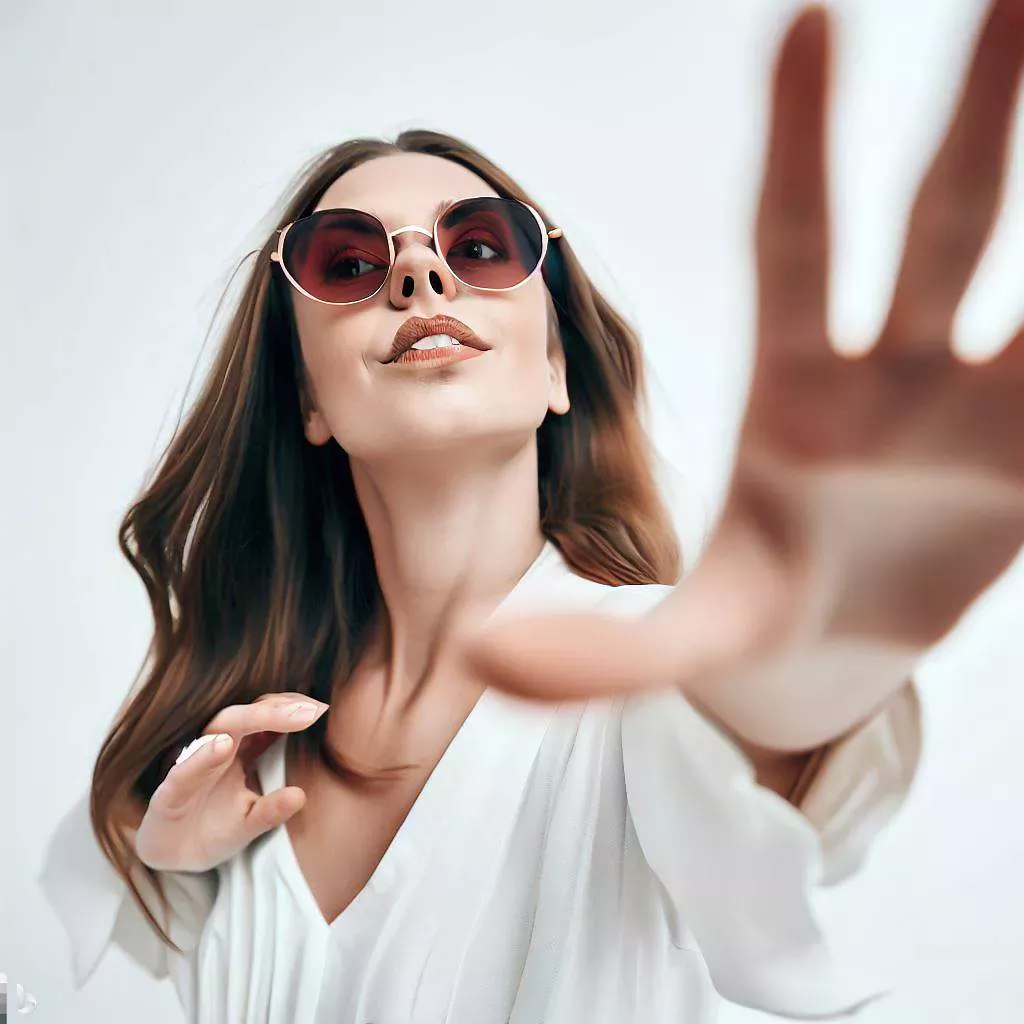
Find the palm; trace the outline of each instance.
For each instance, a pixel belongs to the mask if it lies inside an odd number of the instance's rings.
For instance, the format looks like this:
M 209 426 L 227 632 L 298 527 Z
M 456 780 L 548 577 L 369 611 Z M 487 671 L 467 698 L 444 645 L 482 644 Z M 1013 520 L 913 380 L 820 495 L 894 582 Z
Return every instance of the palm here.
M 833 354 L 823 337 L 818 354 L 774 352 L 751 399 L 739 460 L 760 452 L 812 471 L 841 466 L 872 466 L 888 469 L 911 468 L 948 473 L 951 479 L 975 473 L 1024 484 L 1024 359 L 1009 352 L 984 364 L 968 364 L 953 356 L 946 341 L 927 357 L 894 353 L 880 347 L 855 361 Z
M 210 790 L 202 795 L 190 813 L 193 819 L 199 826 L 194 836 L 196 847 L 194 854 L 198 862 L 207 862 L 213 851 L 217 851 L 218 859 L 223 856 L 223 851 L 234 844 L 243 845 L 239 840 L 240 824 L 257 798 L 246 785 L 245 768 L 237 758 Z
M 995 0 L 986 17 L 957 114 L 916 198 L 891 308 L 876 346 L 856 359 L 840 356 L 830 344 L 827 322 L 828 239 L 825 130 L 829 35 L 827 15 L 820 9 L 805 10 L 790 30 L 777 63 L 770 144 L 757 224 L 758 334 L 753 381 L 722 521 L 701 562 L 726 585 L 697 595 L 684 582 L 643 622 L 619 622 L 602 615 L 566 614 L 494 628 L 475 647 L 473 662 L 492 684 L 533 697 L 597 696 L 661 685 L 684 656 L 681 648 L 729 622 L 740 623 L 715 656 L 724 664 L 745 643 L 736 589 L 756 590 L 732 557 L 752 536 L 783 553 L 784 579 L 812 585 L 763 590 L 769 609 L 779 592 L 787 615 L 806 617 L 820 637 L 853 637 L 926 647 L 944 635 L 978 594 L 1006 568 L 1024 541 L 1024 328 L 987 364 L 959 360 L 951 350 L 952 322 L 996 217 L 1014 102 L 1024 60 L 1024 2 Z
M 836 548 L 847 572 L 860 572 L 856 602 L 838 610 L 847 620 L 837 628 L 891 625 L 902 639 L 934 641 L 948 629 L 968 602 L 1010 562 L 1024 540 L 1024 329 L 990 362 L 966 363 L 951 351 L 952 321 L 996 215 L 1011 111 L 1024 55 L 1024 20 L 1013 3 L 997 2 L 989 12 L 957 117 L 917 196 L 891 310 L 875 347 L 857 358 L 840 357 L 829 344 L 827 325 L 828 252 L 824 145 L 828 35 L 822 11 L 804 13 L 788 36 L 778 68 L 771 144 L 758 224 L 759 332 L 755 373 L 729 501 L 765 517 L 780 543 L 806 560 L 823 559 L 826 544 Z M 870 567 L 883 562 L 887 569 L 870 580 Z M 944 580 L 936 584 L 935 566 L 942 564 Z

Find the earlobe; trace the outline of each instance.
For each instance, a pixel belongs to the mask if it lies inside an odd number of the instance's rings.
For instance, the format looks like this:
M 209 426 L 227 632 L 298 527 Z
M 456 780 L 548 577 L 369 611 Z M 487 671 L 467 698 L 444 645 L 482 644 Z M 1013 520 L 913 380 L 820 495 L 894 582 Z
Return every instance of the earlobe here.
M 567 388 L 566 357 L 555 309 L 549 294 L 547 300 L 548 325 L 547 348 L 549 367 L 549 410 L 558 414 L 564 414 L 569 411 L 570 405 Z
M 570 408 L 570 403 L 567 391 L 564 362 L 559 360 L 550 366 L 549 375 L 549 409 L 558 414 L 566 414 Z
M 323 445 L 330 438 L 331 433 L 326 422 L 316 408 L 313 398 L 308 388 L 300 382 L 298 386 L 298 394 L 300 413 L 302 418 L 304 435 L 309 443 L 316 446 Z
M 322 416 L 314 409 L 310 409 L 307 413 L 304 420 L 304 433 L 310 444 L 317 446 L 325 444 L 331 435 L 328 427 Z

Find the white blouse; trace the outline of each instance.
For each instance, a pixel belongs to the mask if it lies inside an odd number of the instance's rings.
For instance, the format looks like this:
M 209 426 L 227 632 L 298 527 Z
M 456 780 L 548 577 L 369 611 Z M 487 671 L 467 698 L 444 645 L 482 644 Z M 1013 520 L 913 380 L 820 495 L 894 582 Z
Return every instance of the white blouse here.
M 666 679 L 664 688 L 637 697 L 542 705 L 486 689 L 444 753 L 366 886 L 332 923 L 326 923 L 301 872 L 284 825 L 267 832 L 226 863 L 205 873 L 161 872 L 174 911 L 168 926 L 184 957 L 161 943 L 95 842 L 83 796 L 55 831 L 39 881 L 70 938 L 76 989 L 83 985 L 112 941 L 156 978 L 171 976 L 189 1022 L 310 1022 L 338 1024 L 568 1024 L 614 1022 L 702 1024 L 713 1019 L 717 997 L 785 1016 L 819 1020 L 848 1012 L 886 990 L 857 964 L 837 960 L 812 903 L 816 888 L 844 879 L 859 867 L 870 842 L 907 795 L 920 753 L 920 710 L 914 685 L 903 686 L 872 718 L 832 746 L 799 810 L 757 782 L 747 757 Z M 575 575 L 550 541 L 498 610 L 582 609 L 642 616 L 669 593 L 668 585 L 602 585 Z M 283 786 L 286 734 L 260 756 L 256 767 L 264 793 Z

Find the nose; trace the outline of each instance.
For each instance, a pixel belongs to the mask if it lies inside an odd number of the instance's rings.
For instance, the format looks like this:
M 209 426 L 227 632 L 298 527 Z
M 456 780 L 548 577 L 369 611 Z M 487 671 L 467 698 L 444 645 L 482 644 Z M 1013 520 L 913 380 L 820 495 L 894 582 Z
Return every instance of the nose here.
M 454 298 L 457 292 L 457 283 L 446 263 L 434 249 L 432 236 L 420 228 L 407 228 L 395 233 L 394 240 L 396 255 L 388 287 L 390 301 L 397 308 L 407 308 L 419 297 L 432 294 L 443 295 L 450 299 Z

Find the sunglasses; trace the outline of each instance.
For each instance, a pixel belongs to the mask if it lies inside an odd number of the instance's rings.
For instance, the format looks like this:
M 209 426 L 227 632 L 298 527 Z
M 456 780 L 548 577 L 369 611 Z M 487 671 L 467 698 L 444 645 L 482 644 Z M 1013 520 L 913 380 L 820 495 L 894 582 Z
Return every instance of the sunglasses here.
M 550 238 L 562 237 L 561 228 L 547 229 L 536 209 L 518 200 L 500 197 L 478 197 L 459 200 L 444 206 L 435 219 L 432 232 L 411 224 L 389 233 L 377 216 L 355 209 L 325 209 L 293 221 L 278 230 L 277 248 L 270 256 L 298 291 L 319 303 L 345 305 L 370 299 L 384 287 L 395 261 L 394 236 L 413 230 L 432 239 L 435 250 L 458 281 L 471 288 L 486 291 L 507 291 L 521 286 L 542 266 Z

